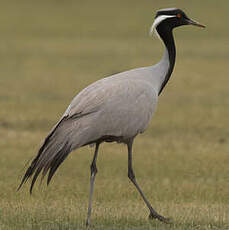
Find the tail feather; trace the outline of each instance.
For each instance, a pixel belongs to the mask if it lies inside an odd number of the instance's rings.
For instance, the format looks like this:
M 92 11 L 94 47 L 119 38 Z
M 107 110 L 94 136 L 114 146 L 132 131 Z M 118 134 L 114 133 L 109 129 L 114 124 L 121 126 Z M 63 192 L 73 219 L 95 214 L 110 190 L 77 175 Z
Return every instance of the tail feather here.
M 26 171 L 24 176 L 17 190 L 19 190 L 22 186 L 22 185 L 26 183 L 29 178 L 32 178 L 32 180 L 30 188 L 30 193 L 32 193 L 33 188 L 36 181 L 40 173 L 42 172 L 41 182 L 43 180 L 47 173 L 48 173 L 47 184 L 49 184 L 53 176 L 57 169 L 60 165 L 66 158 L 68 155 L 72 150 L 71 145 L 68 140 L 68 136 L 69 132 L 63 132 L 64 135 L 62 135 L 61 130 L 60 123 L 65 119 L 63 118 L 51 132 L 47 137 L 39 150 L 37 155 L 34 159 L 29 167 Z M 57 129 L 60 129 L 60 130 L 57 131 Z M 70 128 L 69 131 L 71 131 Z
M 51 164 L 49 168 L 50 168 L 47 181 L 47 185 L 49 184 L 51 180 L 57 169 L 60 165 L 66 158 L 69 155 L 65 153 L 70 153 L 70 147 L 67 142 L 66 144 L 62 151 L 59 152 L 58 156 L 55 157 Z
M 33 188 L 38 176 L 39 176 L 40 173 L 42 169 L 42 167 L 41 167 L 37 168 L 37 169 L 34 176 L 33 177 L 30 188 L 30 194 L 32 194 L 32 192 Z
M 80 114 L 80 113 L 70 117 L 64 116 L 57 124 L 46 138 L 43 144 L 39 150 L 36 156 L 27 170 L 18 188 L 18 190 L 27 182 L 29 178 L 32 178 L 30 189 L 31 194 L 36 180 L 41 173 L 41 182 L 48 173 L 47 184 L 49 184 L 53 176 L 60 165 L 66 158 L 72 150 L 80 147 L 85 145 L 86 143 L 90 143 L 93 133 L 90 133 L 88 128 L 92 118 L 91 113 Z

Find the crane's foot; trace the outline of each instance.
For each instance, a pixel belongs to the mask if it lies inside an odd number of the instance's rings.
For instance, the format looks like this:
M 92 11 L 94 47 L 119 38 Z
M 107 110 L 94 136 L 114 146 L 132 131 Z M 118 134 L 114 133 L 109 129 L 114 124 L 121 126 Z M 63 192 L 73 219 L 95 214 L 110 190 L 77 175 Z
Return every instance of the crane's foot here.
M 162 222 L 167 224 L 171 224 L 172 222 L 170 218 L 166 218 L 158 214 L 150 213 L 149 218 L 150 219 L 157 219 Z
M 85 224 L 87 228 L 90 228 L 90 220 L 87 219 Z

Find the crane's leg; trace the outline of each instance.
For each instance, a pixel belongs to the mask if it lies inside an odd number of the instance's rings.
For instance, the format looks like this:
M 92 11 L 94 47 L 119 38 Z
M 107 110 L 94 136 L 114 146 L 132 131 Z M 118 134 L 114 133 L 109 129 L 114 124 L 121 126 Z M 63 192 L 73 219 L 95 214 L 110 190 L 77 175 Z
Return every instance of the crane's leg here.
M 92 199 L 94 186 L 94 182 L 96 174 L 98 171 L 96 165 L 96 161 L 98 153 L 99 145 L 99 143 L 96 143 L 95 151 L 94 155 L 93 160 L 90 167 L 91 169 L 90 186 L 89 202 L 88 207 L 88 211 L 86 223 L 86 226 L 89 226 L 90 224 L 91 213 L 92 207 Z
M 132 150 L 133 140 L 132 140 L 127 144 L 128 148 L 128 176 L 131 181 L 135 186 L 143 199 L 145 203 L 149 209 L 150 213 L 149 218 L 152 219 L 157 219 L 161 221 L 166 223 L 170 223 L 170 221 L 169 219 L 164 217 L 160 215 L 154 210 L 142 191 L 137 182 L 135 176 L 132 166 Z

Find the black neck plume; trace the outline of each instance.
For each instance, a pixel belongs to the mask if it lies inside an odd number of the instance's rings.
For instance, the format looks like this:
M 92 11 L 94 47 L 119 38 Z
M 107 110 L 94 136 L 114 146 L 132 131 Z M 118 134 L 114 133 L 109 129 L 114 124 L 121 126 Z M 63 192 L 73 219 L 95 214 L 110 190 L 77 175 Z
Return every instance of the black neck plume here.
M 176 49 L 174 40 L 172 30 L 173 29 L 167 26 L 162 24 L 157 27 L 157 31 L 159 35 L 163 41 L 167 50 L 169 58 L 169 68 L 160 89 L 159 94 L 160 95 L 165 86 L 169 80 L 174 68 L 176 55 Z

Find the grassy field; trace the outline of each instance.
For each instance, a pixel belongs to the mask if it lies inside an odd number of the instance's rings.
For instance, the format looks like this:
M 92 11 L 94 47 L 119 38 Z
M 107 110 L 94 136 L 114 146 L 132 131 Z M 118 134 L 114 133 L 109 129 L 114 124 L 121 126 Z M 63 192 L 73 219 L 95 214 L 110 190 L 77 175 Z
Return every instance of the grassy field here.
M 127 230 L 142 230 L 159 229 L 190 230 L 229 229 L 229 102 L 228 95 L 229 59 L 228 0 L 212 1 L 188 1 L 174 0 L 172 5 L 170 0 L 158 1 L 137 0 L 115 1 L 76 1 L 28 1 L 24 0 L 1 1 L 0 16 L 0 152 L 0 230 L 23 229 L 85 229 L 85 220 L 87 209 L 89 186 L 89 167 L 92 157 L 93 149 L 86 147 L 73 152 L 59 169 L 49 188 L 37 185 L 31 197 L 28 191 L 28 184 L 17 193 L 16 189 L 25 170 L 25 165 L 35 154 L 44 137 L 59 118 L 75 94 L 90 83 L 105 76 L 128 69 L 155 64 L 160 58 L 164 48 L 157 39 L 151 39 L 148 35 L 154 12 L 160 8 L 176 6 L 184 9 L 189 16 L 207 25 L 205 30 L 192 27 L 179 28 L 175 32 L 177 48 L 177 62 L 172 78 L 161 96 L 157 112 L 147 131 L 136 139 L 134 147 L 134 166 L 139 183 L 155 209 L 162 214 L 173 219 L 171 226 L 147 219 L 148 211 L 136 190 L 127 178 L 127 151 L 125 146 L 114 144 L 104 144 L 101 149 L 98 161 L 99 172 L 96 179 L 92 217 L 92 229 Z

